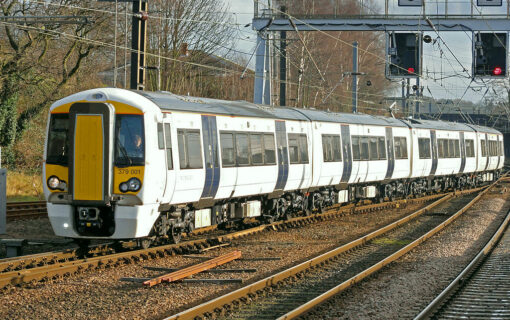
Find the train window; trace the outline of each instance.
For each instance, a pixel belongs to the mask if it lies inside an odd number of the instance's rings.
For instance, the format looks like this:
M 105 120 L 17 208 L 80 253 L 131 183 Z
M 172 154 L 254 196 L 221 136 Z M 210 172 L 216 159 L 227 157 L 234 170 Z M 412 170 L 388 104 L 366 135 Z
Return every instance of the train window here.
M 301 134 L 300 136 L 299 134 L 299 139 L 300 159 L 300 163 L 305 164 L 309 163 L 308 150 L 307 137 L 305 134 Z
M 496 144 L 497 142 L 493 140 L 491 141 L 489 141 L 489 152 L 490 156 L 496 156 Z
M 221 146 L 222 150 L 222 161 L 223 167 L 235 166 L 234 140 L 233 133 L 220 133 Z
M 503 141 L 500 141 L 500 151 L 499 155 L 502 156 L 504 156 L 504 146 Z
M 407 142 L 407 141 L 406 137 L 402 137 L 400 138 L 401 142 L 401 145 L 402 155 L 401 159 L 408 159 Z
M 420 159 L 430 159 L 431 157 L 430 142 L 430 138 L 418 138 L 418 142 L 419 156 Z
M 47 156 L 46 162 L 49 164 L 63 165 L 66 166 L 68 165 L 68 138 L 69 114 L 54 114 L 51 115 L 48 139 L 48 143 Z
M 445 158 L 445 152 L 444 139 L 437 139 L 438 151 L 438 158 Z
M 323 158 L 323 161 L 326 162 L 332 162 L 333 157 L 332 152 L 331 136 L 327 135 L 322 135 Z
M 474 140 L 470 139 L 466 139 L 465 141 L 466 153 L 466 157 L 473 157 L 475 156 L 474 147 Z
M 248 134 L 244 133 L 236 133 L 236 155 L 237 165 L 242 166 L 246 166 L 250 164 L 250 154 L 249 145 Z
M 341 150 L 340 137 L 339 135 L 334 135 L 336 136 L 332 136 L 333 154 L 333 160 L 336 162 L 342 161 L 342 154 Z
M 453 144 L 450 139 L 445 139 L 445 143 L 444 141 L 445 147 L 445 157 L 448 158 L 453 158 L 454 156 L 454 148 Z
M 137 115 L 117 115 L 115 122 L 115 160 L 114 162 L 116 166 L 143 166 L 145 162 L 144 157 L 145 150 L 144 135 L 143 116 Z
M 378 137 L 378 154 L 379 160 L 386 160 L 386 155 L 385 138 L 383 137 Z
M 292 164 L 298 164 L 299 162 L 299 148 L 298 135 L 294 134 L 289 134 L 288 138 L 289 150 L 289 162 Z
M 367 137 L 361 136 L 360 139 L 360 146 L 361 160 L 369 160 L 369 138 Z
M 163 124 L 161 123 L 157 123 L 157 127 L 158 143 L 158 148 L 161 150 L 165 149 L 165 144 L 163 128 Z
M 377 137 L 369 137 L 369 143 L 370 155 L 369 159 L 372 160 L 378 160 L 377 140 Z
M 357 161 L 361 160 L 360 143 L 360 137 L 358 136 L 352 136 L 351 138 L 352 142 L 352 146 L 353 160 Z
M 393 146 L 394 144 L 394 150 L 395 158 L 397 159 L 401 159 L 402 155 L 401 142 L 400 137 L 394 137 L 394 141 Z
M 455 158 L 459 158 L 460 156 L 460 140 L 453 140 L 455 153 Z
M 342 161 L 341 153 L 340 140 L 340 136 L 338 135 L 322 135 L 323 154 L 323 158 L 324 162 L 337 162 Z
M 171 143 L 171 135 L 170 124 L 166 123 L 164 124 L 165 134 L 166 147 L 167 161 L 167 166 L 168 170 L 172 170 L 173 168 L 172 146 Z
M 260 165 L 264 163 L 263 160 L 263 156 L 262 149 L 263 145 L 262 134 L 256 133 L 251 133 L 250 136 L 251 159 L 251 161 L 252 165 Z
M 272 134 L 264 134 L 264 160 L 265 164 L 274 164 L 276 163 L 275 152 L 275 142 L 274 135 Z
M 449 146 L 448 141 L 447 139 L 442 139 L 443 147 L 443 152 L 444 158 L 449 158 L 450 156 Z
M 199 130 L 190 130 L 178 129 L 178 143 L 179 151 L 180 169 L 199 169 L 203 168 L 201 143 Z
M 408 158 L 407 147 L 407 142 L 406 137 L 395 137 L 394 139 L 395 159 L 406 159 Z
M 486 157 L 487 155 L 486 144 L 486 140 L 481 140 L 481 149 L 482 157 Z

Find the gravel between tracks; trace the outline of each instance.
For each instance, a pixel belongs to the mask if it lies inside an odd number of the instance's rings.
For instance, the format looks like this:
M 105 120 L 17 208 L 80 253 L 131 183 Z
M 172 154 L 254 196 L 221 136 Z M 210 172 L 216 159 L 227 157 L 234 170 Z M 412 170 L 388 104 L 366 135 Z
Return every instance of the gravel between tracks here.
M 364 281 L 341 293 L 325 304 L 317 311 L 306 316 L 307 319 L 411 319 L 418 313 L 454 279 L 488 241 L 504 218 L 501 212 L 507 212 L 510 207 L 509 193 L 502 191 L 501 187 L 497 187 L 447 228 L 411 252 Z
M 3 293 L 0 299 L 0 318 L 13 319 L 134 319 L 154 319 L 175 313 L 185 308 L 240 286 L 240 284 L 219 285 L 215 284 L 188 284 L 182 283 L 164 284 L 151 288 L 144 288 L 140 284 L 118 281 L 123 277 L 151 277 L 159 274 L 144 267 L 150 266 L 178 268 L 197 263 L 200 260 L 175 256 L 153 260 L 149 260 L 127 266 L 101 269 L 94 273 L 86 273 L 50 282 L 35 284 L 30 287 L 20 288 L 14 287 Z M 357 214 L 344 216 L 334 221 L 328 221 L 279 232 L 266 232 L 234 241 L 231 247 L 211 251 L 203 255 L 214 256 L 232 251 L 234 248 L 242 251 L 244 257 L 279 257 L 281 260 L 265 261 L 235 261 L 225 265 L 224 268 L 257 268 L 257 273 L 227 274 L 200 274 L 194 278 L 242 278 L 245 284 L 267 276 L 275 271 L 280 270 L 347 242 L 389 223 L 412 211 L 424 206 L 424 204 L 410 205 L 405 209 L 386 210 L 367 214 Z

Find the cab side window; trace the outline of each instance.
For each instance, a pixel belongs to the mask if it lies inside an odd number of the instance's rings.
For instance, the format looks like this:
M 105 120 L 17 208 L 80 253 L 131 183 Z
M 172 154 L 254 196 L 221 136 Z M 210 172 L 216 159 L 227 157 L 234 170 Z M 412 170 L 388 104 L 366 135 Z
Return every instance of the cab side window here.
M 173 158 L 172 154 L 171 135 L 171 131 L 170 124 L 166 123 L 164 125 L 165 139 L 166 145 L 167 165 L 167 169 L 172 171 L 173 167 Z

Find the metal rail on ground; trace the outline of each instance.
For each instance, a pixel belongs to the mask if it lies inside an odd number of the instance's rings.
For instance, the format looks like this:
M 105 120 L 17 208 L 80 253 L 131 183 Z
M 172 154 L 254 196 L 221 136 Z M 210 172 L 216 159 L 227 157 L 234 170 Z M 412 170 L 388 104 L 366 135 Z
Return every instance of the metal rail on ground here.
M 78 259 L 76 249 L 46 254 L 39 254 L 14 258 L 0 259 L 0 289 L 10 285 L 17 285 L 75 273 L 83 270 L 92 269 L 106 265 L 119 265 L 135 260 L 154 258 L 170 255 L 197 251 L 201 249 L 267 230 L 275 230 L 307 224 L 331 219 L 354 212 L 370 212 L 383 209 L 398 207 L 405 204 L 427 202 L 442 197 L 451 197 L 452 193 L 446 195 L 438 194 L 410 200 L 399 200 L 391 202 L 366 205 L 357 207 L 349 206 L 334 208 L 323 213 L 304 217 L 299 217 L 266 225 L 262 225 L 244 230 L 212 237 L 204 237 L 176 244 L 158 246 L 147 249 L 116 253 L 111 253 L 111 248 L 104 246 L 96 248 L 93 253 L 101 256 L 95 256 L 84 259 Z M 198 233 L 202 232 L 199 228 Z
M 11 202 L 7 203 L 7 221 L 10 221 L 24 219 L 32 219 L 36 218 L 47 217 L 46 201 L 31 201 L 29 202 Z
M 418 320 L 434 318 L 439 309 L 443 308 L 453 296 L 467 284 L 472 276 L 475 276 L 475 272 L 480 269 L 504 235 L 510 222 L 510 210 L 505 219 L 493 236 L 484 247 L 452 282 L 425 308 L 413 319 Z M 480 309 L 484 318 L 490 316 L 490 311 L 485 306 Z M 506 278 L 510 277 L 510 269 L 505 270 Z M 484 297 L 480 297 L 476 300 L 480 301 Z M 464 317 L 471 318 L 468 313 Z M 498 318 L 502 316 L 502 314 L 496 314 Z M 510 287 L 508 285 L 507 292 Z
M 225 306 L 231 306 L 239 301 L 250 301 L 252 297 L 272 287 L 305 271 L 318 267 L 356 247 L 360 246 L 377 237 L 387 232 L 403 225 L 417 217 L 429 211 L 434 207 L 452 198 L 454 194 L 448 194 L 435 202 L 401 219 L 363 237 L 300 264 L 244 287 L 174 315 L 167 318 L 164 320 L 177 319 L 193 319 L 196 317 L 210 316 L 217 312 L 221 312 Z M 457 195 L 471 193 L 484 189 L 466 205 L 446 220 L 422 236 L 391 255 L 324 293 L 310 300 L 306 303 L 282 316 L 280 319 L 291 319 L 303 315 L 330 298 L 336 294 L 358 282 L 395 260 L 402 256 L 441 230 L 457 218 L 475 203 L 484 194 L 494 186 L 497 182 L 490 186 L 456 193 Z

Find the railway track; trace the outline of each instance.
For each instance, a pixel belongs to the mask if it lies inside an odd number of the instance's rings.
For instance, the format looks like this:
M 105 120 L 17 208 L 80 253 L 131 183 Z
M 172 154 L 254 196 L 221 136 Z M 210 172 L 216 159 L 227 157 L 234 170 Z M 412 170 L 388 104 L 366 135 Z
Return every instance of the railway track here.
M 416 316 L 414 320 L 433 319 L 506 319 L 510 318 L 510 266 L 508 262 L 508 252 L 510 252 L 510 231 L 508 227 L 510 220 L 510 211 L 506 218 L 486 245 L 460 274 L 420 313 Z
M 31 219 L 43 217 L 47 217 L 46 201 L 31 201 L 29 202 L 7 202 L 7 221 L 19 220 L 24 219 Z
M 346 214 L 368 212 L 405 206 L 407 204 L 429 202 L 446 196 L 443 193 L 420 198 L 407 200 L 399 200 L 391 202 L 354 206 L 334 207 L 321 214 L 294 218 L 284 221 L 280 221 L 265 225 L 259 225 L 245 230 L 230 232 L 219 231 L 214 228 L 200 229 L 196 231 L 183 242 L 177 244 L 163 245 L 146 249 L 116 253 L 109 245 L 104 245 L 93 248 L 87 258 L 79 258 L 78 249 L 72 249 L 56 252 L 38 254 L 5 259 L 0 259 L 0 289 L 12 285 L 19 285 L 67 275 L 106 266 L 114 266 L 131 263 L 134 261 L 150 259 L 171 255 L 196 252 L 202 249 L 228 242 L 234 239 L 265 231 L 297 227 L 316 222 L 334 219 Z
M 320 312 L 317 307 L 333 296 L 365 278 L 408 252 L 444 228 L 472 206 L 479 199 L 497 183 L 491 186 L 447 195 L 419 210 L 389 225 L 356 240 L 293 267 L 204 303 L 169 317 L 166 319 L 189 319 L 204 317 L 218 317 L 246 319 L 289 319 L 301 316 L 309 312 Z

